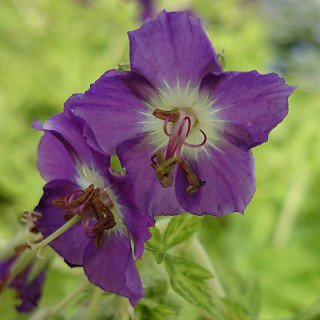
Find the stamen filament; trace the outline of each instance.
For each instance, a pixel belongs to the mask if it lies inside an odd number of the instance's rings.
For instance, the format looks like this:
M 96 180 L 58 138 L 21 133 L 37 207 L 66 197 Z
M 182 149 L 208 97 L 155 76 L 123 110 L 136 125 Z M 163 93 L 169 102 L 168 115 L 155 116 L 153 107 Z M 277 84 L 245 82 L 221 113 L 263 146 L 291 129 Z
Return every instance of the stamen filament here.
M 74 225 L 78 222 L 79 222 L 81 218 L 79 215 L 75 215 L 74 217 L 69 220 L 63 225 L 48 237 L 46 238 L 42 241 L 41 242 L 32 244 L 32 243 L 29 244 L 31 249 L 34 250 L 38 250 L 44 247 L 57 238 L 72 227 Z
M 164 133 L 168 136 L 170 136 L 170 134 L 167 129 L 167 126 L 169 121 L 169 117 L 167 117 L 164 123 Z

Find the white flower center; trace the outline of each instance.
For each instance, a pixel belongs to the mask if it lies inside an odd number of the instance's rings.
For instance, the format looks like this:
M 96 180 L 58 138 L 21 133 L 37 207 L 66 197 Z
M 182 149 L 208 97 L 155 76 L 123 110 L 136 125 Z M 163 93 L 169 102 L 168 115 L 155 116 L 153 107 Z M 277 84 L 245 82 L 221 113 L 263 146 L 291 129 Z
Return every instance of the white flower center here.
M 80 164 L 77 164 L 77 173 L 78 171 L 77 183 L 81 189 L 85 189 L 93 184 L 95 188 L 98 188 L 102 190 L 100 197 L 100 201 L 105 205 L 109 207 L 111 199 L 113 206 L 109 208 L 113 215 L 115 220 L 116 224 L 113 228 L 105 231 L 106 235 L 110 236 L 113 232 L 118 236 L 123 236 L 127 234 L 127 229 L 123 221 L 123 217 L 121 211 L 121 205 L 117 201 L 117 197 L 113 190 L 111 186 L 106 186 L 104 177 L 95 169 L 93 163 L 91 169 L 84 163 Z
M 172 88 L 164 81 L 164 86 L 158 89 L 159 95 L 151 96 L 149 101 L 145 102 L 151 112 L 143 112 L 144 119 L 141 123 L 145 132 L 148 132 L 149 142 L 154 148 L 150 156 L 156 152 L 166 147 L 168 143 L 168 137 L 164 131 L 164 122 L 153 116 L 152 113 L 157 109 L 168 111 L 174 110 L 180 112 L 180 121 L 174 123 L 170 123 L 170 130 L 175 130 L 185 116 L 189 117 L 191 121 L 191 128 L 185 142 L 190 145 L 199 145 L 204 141 L 204 136 L 200 129 L 205 133 L 207 139 L 205 144 L 198 148 L 191 148 L 185 145 L 181 148 L 181 155 L 183 154 L 185 159 L 194 159 L 198 160 L 198 152 L 205 152 L 208 154 L 207 150 L 208 146 L 218 149 L 218 144 L 221 139 L 219 132 L 222 132 L 225 122 L 217 116 L 218 108 L 212 108 L 217 99 L 213 99 L 208 93 L 199 93 L 199 87 L 191 88 L 188 83 L 185 87 L 181 87 L 178 81 L 176 86 Z

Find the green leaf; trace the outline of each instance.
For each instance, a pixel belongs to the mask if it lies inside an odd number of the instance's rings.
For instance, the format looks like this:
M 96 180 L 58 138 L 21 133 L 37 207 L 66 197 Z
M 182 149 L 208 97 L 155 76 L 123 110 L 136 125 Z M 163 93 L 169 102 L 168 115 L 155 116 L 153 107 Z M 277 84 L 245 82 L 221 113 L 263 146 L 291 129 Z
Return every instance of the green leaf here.
M 260 310 L 261 300 L 261 289 L 258 280 L 255 276 L 251 276 L 244 278 L 237 273 L 227 270 L 226 274 L 223 275 L 224 282 L 226 287 L 228 291 L 229 302 L 232 301 L 232 306 L 238 305 L 237 308 L 238 310 L 240 305 L 246 310 L 248 314 L 252 315 L 252 319 L 258 319 Z
M 165 255 L 165 263 L 167 271 L 170 277 L 170 280 L 173 290 L 185 299 L 195 306 L 200 307 L 206 310 L 211 314 L 215 314 L 213 301 L 211 296 L 209 287 L 205 280 L 213 277 L 211 273 L 207 270 L 198 264 L 185 258 L 169 255 Z
M 165 255 L 166 254 L 162 244 L 161 238 L 161 234 L 158 228 L 154 227 L 155 228 L 150 228 L 150 231 L 152 235 L 151 239 L 147 242 L 146 247 L 147 250 L 151 251 L 154 255 L 156 259 L 159 264 L 162 262 Z
M 151 299 L 145 298 L 140 301 L 138 305 L 135 309 L 135 319 L 138 320 L 172 320 L 176 319 L 177 314 L 176 313 L 174 309 L 166 304 L 162 303 L 158 303 Z
M 238 302 L 229 298 L 223 298 L 223 301 L 226 307 L 227 313 L 227 319 L 230 320 L 251 320 L 255 319 L 250 313 L 245 306 Z
M 253 315 L 255 319 L 257 319 L 259 315 L 261 301 L 260 303 L 261 297 L 261 293 L 260 286 L 256 278 L 252 277 L 250 277 L 243 282 L 241 293 L 239 293 L 239 296 L 242 297 L 241 302 L 246 306 L 248 311 Z
M 163 240 L 164 248 L 169 249 L 180 243 L 185 241 L 191 237 L 194 233 L 198 231 L 200 227 L 201 219 L 199 216 L 195 216 L 188 213 L 186 213 L 178 216 L 172 217 L 165 232 Z

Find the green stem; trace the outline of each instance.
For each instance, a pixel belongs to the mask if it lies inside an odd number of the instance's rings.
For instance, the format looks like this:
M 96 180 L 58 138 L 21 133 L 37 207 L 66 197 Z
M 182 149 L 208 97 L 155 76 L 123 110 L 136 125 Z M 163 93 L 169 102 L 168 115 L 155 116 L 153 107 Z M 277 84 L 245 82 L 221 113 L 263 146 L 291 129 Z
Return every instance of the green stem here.
M 222 297 L 220 298 L 226 297 L 226 294 L 215 268 L 215 267 L 212 262 L 212 261 L 196 235 L 192 238 L 191 246 L 192 252 L 192 254 L 197 258 L 196 260 L 197 262 L 212 273 L 214 277 L 210 280 L 212 289 L 217 296 Z
M 91 301 L 89 307 L 88 305 L 87 311 L 83 319 L 86 320 L 90 320 L 95 318 L 97 309 L 101 300 L 102 296 L 101 288 L 95 287 L 94 293 Z
M 30 244 L 31 249 L 34 250 L 38 250 L 44 247 L 57 238 L 69 229 L 79 221 L 80 221 L 81 217 L 78 215 L 77 215 L 73 217 L 73 218 L 69 220 L 63 225 L 48 237 L 42 241 L 38 243 L 32 244 Z
M 81 293 L 88 287 L 89 287 L 89 282 L 86 280 L 84 280 L 79 286 L 66 297 L 57 305 L 51 309 L 54 315 L 59 313 L 71 303 L 78 299 Z
M 15 277 L 21 273 L 35 258 L 35 253 L 29 250 L 26 250 L 20 254 L 15 261 L 10 270 L 10 275 L 12 275 L 12 277 Z
M 300 172 L 298 176 L 289 189 L 281 210 L 279 216 L 274 232 L 272 242 L 274 246 L 278 247 L 282 247 L 286 245 L 289 241 L 302 203 L 310 182 L 310 175 L 308 171 L 303 171 L 302 173 Z
M 66 297 L 59 303 L 55 307 L 38 310 L 30 319 L 31 320 L 45 320 L 53 318 L 54 315 L 59 315 L 69 304 L 78 300 L 81 293 L 91 284 L 86 280 L 84 280 L 79 286 Z
M 219 313 L 223 319 L 227 319 L 227 314 L 226 309 L 221 299 L 226 297 L 226 293 L 222 284 L 219 277 L 215 267 L 212 261 L 196 235 L 192 239 L 191 243 L 188 246 L 188 250 L 198 263 L 209 271 L 210 271 L 214 278 L 208 279 L 208 283 L 211 289 L 213 299 Z

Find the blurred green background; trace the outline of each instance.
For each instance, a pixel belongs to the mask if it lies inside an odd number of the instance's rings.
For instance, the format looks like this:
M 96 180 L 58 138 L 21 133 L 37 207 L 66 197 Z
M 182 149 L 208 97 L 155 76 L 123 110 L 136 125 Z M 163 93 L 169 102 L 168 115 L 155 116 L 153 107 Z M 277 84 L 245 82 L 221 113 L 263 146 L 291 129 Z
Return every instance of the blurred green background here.
M 260 311 L 259 319 L 320 319 L 320 129 L 320 2 L 316 0 L 267 0 L 263 1 L 237 0 L 158 0 L 156 4 L 157 9 L 177 10 L 186 9 L 202 19 L 204 27 L 218 53 L 224 50 L 226 69 L 246 71 L 255 69 L 263 73 L 275 71 L 284 76 L 289 84 L 299 86 L 290 99 L 289 116 L 271 133 L 269 142 L 255 149 L 257 191 L 244 216 L 233 214 L 222 218 L 206 217 L 202 219 L 201 240 L 215 264 L 223 284 L 230 295 L 242 296 L 244 283 L 256 283 L 252 300 L 259 299 Z M 128 43 L 126 32 L 139 26 L 140 9 L 136 0 L 0 0 L 0 226 L 0 247 L 4 245 L 21 227 L 19 218 L 23 210 L 32 210 L 42 193 L 43 182 L 36 169 L 36 149 L 41 134 L 30 128 L 33 119 L 45 120 L 54 113 L 61 111 L 65 100 L 73 93 L 82 92 L 104 72 L 128 60 Z M 76 286 L 79 271 L 70 270 L 57 257 L 48 275 L 41 306 L 55 305 Z M 186 303 L 178 319 L 199 319 L 198 311 Z M 7 319 L 19 319 L 15 313 Z

